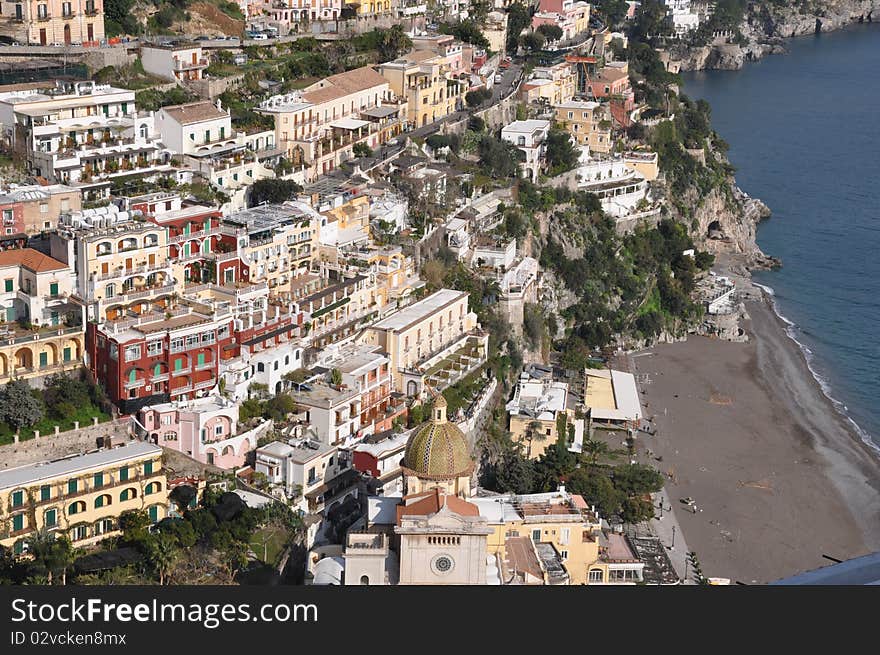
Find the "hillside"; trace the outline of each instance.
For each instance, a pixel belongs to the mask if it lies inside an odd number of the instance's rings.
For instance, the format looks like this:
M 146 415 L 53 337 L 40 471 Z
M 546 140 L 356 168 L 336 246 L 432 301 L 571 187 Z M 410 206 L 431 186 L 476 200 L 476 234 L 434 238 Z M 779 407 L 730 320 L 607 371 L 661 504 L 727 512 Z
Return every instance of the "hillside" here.
M 240 36 L 245 26 L 244 18 L 237 4 L 224 0 L 106 0 L 105 7 L 106 17 L 105 22 L 107 34 L 111 36 L 127 35 L 134 36 L 145 34 L 152 35 L 225 36 Z

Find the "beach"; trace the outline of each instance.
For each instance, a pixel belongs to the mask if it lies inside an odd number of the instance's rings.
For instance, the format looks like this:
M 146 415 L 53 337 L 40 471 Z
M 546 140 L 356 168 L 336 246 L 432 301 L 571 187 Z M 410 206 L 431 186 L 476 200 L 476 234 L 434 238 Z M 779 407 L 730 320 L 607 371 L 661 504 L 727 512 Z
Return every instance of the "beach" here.
M 631 356 L 630 363 L 640 385 L 644 416 L 654 417 L 655 435 L 638 434 L 640 456 L 667 475 L 667 492 L 688 545 L 698 555 L 704 574 L 746 583 L 763 583 L 832 563 L 822 555 L 844 560 L 880 549 L 880 456 L 860 439 L 849 420 L 838 412 L 811 373 L 799 347 L 787 334 L 767 297 L 746 303 L 749 319 L 742 323 L 750 338 L 747 343 L 734 343 L 693 336 L 683 343 L 661 344 Z M 679 499 L 693 497 L 698 511 L 693 514 Z

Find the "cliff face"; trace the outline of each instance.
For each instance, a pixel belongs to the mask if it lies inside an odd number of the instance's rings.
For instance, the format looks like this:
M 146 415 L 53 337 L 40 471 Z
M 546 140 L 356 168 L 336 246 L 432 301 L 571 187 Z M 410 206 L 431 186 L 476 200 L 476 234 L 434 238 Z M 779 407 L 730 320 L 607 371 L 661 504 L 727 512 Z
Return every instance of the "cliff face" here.
M 741 68 L 747 61 L 759 59 L 766 55 L 785 52 L 784 38 L 837 30 L 853 23 L 880 20 L 880 0 L 814 0 L 807 9 L 791 6 L 782 7 L 764 2 L 755 2 L 750 4 L 740 29 L 746 41 L 743 45 L 720 43 L 699 47 L 676 46 L 670 49 L 670 59 L 684 71 L 716 69 L 723 70 L 735 70 Z

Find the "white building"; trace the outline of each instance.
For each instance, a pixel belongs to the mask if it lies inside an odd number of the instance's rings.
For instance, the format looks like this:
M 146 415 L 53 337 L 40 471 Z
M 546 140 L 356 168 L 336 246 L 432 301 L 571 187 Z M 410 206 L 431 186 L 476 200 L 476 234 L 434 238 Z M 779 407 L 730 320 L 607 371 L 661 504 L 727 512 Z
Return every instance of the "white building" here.
M 204 70 L 209 63 L 202 50 L 200 45 L 193 43 L 188 44 L 168 45 L 156 45 L 146 44 L 141 46 L 140 53 L 144 70 L 148 73 L 173 81 L 189 81 L 202 79 Z
M 546 150 L 546 142 L 551 124 L 549 120 L 526 120 L 522 121 L 516 121 L 502 128 L 501 139 L 514 145 L 526 155 L 525 162 L 520 164 L 523 174 L 532 181 L 537 181 L 542 167 Z
M 578 182 L 578 190 L 590 192 L 599 198 L 603 211 L 617 219 L 624 218 L 637 211 L 640 205 L 650 204 L 648 181 L 640 172 L 631 168 L 622 158 L 608 159 L 592 159 L 587 156 L 582 156 L 577 170 Z

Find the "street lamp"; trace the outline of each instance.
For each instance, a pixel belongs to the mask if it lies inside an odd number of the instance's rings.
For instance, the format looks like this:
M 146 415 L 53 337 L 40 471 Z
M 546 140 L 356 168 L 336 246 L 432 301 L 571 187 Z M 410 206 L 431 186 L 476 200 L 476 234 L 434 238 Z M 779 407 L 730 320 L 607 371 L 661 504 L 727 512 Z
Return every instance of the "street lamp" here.
M 670 550 L 674 550 L 674 543 L 676 530 L 676 526 L 674 524 L 672 527 L 672 539 L 671 543 Z

